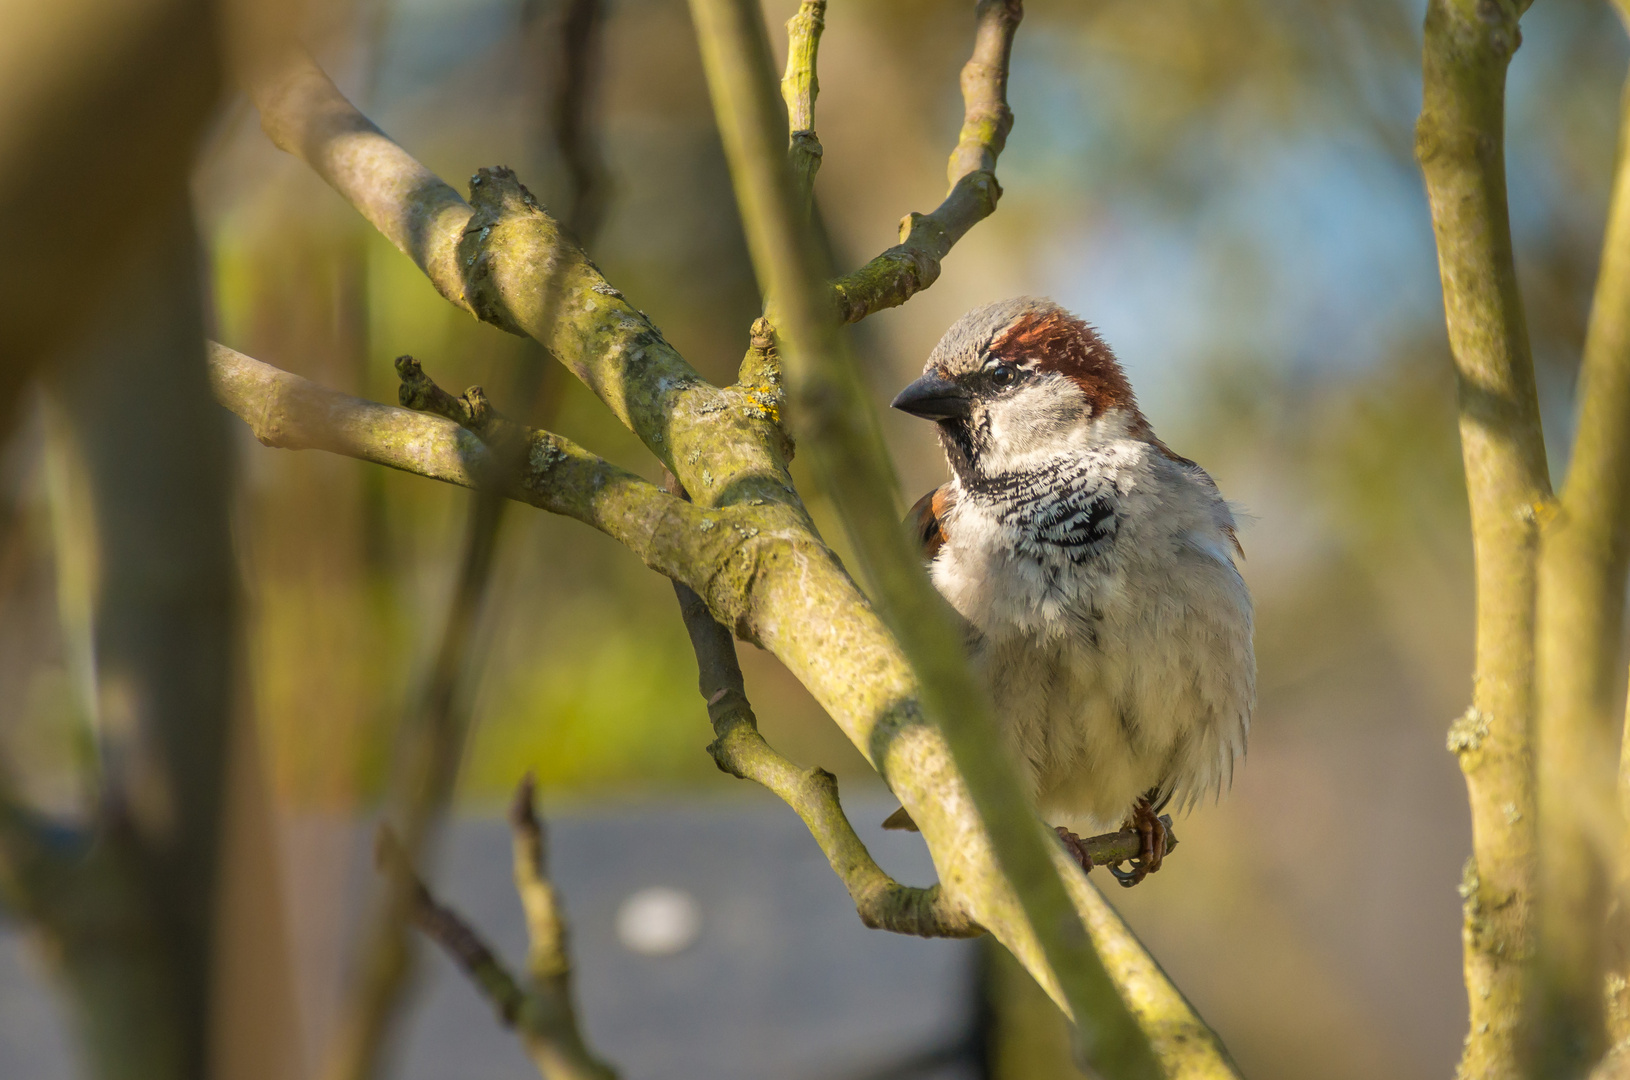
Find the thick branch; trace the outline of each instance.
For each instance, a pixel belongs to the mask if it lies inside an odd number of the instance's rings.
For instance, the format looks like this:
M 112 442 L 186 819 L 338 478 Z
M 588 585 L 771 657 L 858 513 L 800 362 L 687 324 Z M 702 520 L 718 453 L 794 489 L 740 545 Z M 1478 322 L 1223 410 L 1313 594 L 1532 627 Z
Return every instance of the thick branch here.
M 229 1013 L 228 997 L 245 989 L 217 978 L 230 937 L 217 935 L 225 913 L 222 885 L 235 851 L 223 842 L 237 818 L 227 787 L 229 747 L 243 733 L 233 687 L 238 657 L 235 572 L 228 523 L 231 489 L 229 428 L 210 400 L 201 339 L 204 317 L 198 286 L 197 240 L 182 190 L 170 193 L 165 224 L 120 256 L 95 304 L 80 314 L 75 347 L 53 370 L 51 384 L 83 460 L 94 511 L 93 549 L 98 567 L 94 625 L 100 770 L 96 831 L 106 842 L 100 870 L 77 875 L 46 912 L 62 956 L 61 970 L 79 1006 L 88 1069 L 102 1077 L 200 1078 L 208 1072 L 213 1023 Z
M 1535 801 L 1529 732 L 1533 717 L 1536 511 L 1550 496 L 1530 350 L 1512 254 L 1503 157 L 1503 99 L 1506 68 L 1519 40 L 1518 7 L 1509 0 L 1430 0 L 1425 27 L 1423 107 L 1417 130 L 1417 152 L 1427 183 L 1439 255 L 1449 339 L 1457 371 L 1461 438 L 1472 520 L 1478 600 L 1474 702 L 1450 736 L 1466 777 L 1472 814 L 1474 855 L 1466 877 L 1465 967 L 1471 1026 L 1461 1064 L 1463 1075 L 1493 1078 L 1517 1076 L 1519 1022 L 1524 1015 L 1535 846 Z
M 820 37 L 824 28 L 826 0 L 802 0 L 798 12 L 787 21 L 788 47 L 787 65 L 781 83 L 781 91 L 788 113 L 789 142 L 788 153 L 806 208 L 811 200 L 815 176 L 821 164 L 823 149 L 815 132 L 814 106 L 819 90 L 817 60 Z
M 705 505 L 719 498 L 788 501 L 783 464 L 769 448 L 779 441 L 767 412 L 751 395 L 711 387 L 594 266 L 507 168 L 482 169 L 472 178 L 470 206 L 360 114 L 306 56 L 300 55 L 254 91 L 264 127 L 279 146 L 303 159 L 418 264 L 444 296 L 487 322 L 535 338 L 587 385 Z M 550 310 L 551 280 L 560 293 L 559 313 Z
M 832 284 L 833 297 L 842 322 L 855 323 L 873 312 L 902 304 L 938 279 L 943 258 L 971 228 L 993 212 L 1002 193 L 994 171 L 1014 119 L 1005 98 L 1013 37 L 1022 16 L 1022 0 L 980 0 L 977 6 L 977 25 L 974 52 L 962 71 L 961 83 L 965 107 L 964 122 L 948 164 L 949 192 L 939 207 L 927 215 L 913 212 L 901 222 L 900 243 Z

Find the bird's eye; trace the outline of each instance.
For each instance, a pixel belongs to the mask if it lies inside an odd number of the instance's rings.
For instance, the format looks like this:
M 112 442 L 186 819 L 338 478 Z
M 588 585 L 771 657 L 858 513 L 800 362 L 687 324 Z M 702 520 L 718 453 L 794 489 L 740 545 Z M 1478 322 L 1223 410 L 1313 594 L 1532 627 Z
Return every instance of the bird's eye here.
M 1002 363 L 991 368 L 991 379 L 996 386 L 1004 388 L 1010 386 L 1017 380 L 1018 374 L 1017 370 L 1010 364 Z

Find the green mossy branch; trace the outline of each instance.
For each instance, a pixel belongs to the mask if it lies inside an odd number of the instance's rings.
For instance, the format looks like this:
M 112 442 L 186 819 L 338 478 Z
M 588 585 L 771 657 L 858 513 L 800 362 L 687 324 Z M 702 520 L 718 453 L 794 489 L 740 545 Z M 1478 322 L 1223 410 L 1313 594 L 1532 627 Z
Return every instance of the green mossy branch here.
M 509 494 L 519 501 L 578 520 L 620 541 L 654 570 L 687 583 L 708 599 L 715 616 L 754 641 L 752 583 L 769 566 L 800 559 L 835 564 L 816 540 L 800 532 L 802 521 L 782 504 L 750 503 L 715 509 L 691 505 L 553 433 L 527 428 L 524 464 Z M 218 401 L 245 421 L 262 444 L 283 449 L 321 449 L 475 489 L 492 469 L 491 451 L 479 435 L 446 417 L 386 406 L 327 389 L 212 342 L 209 351 L 210 376 Z M 782 550 L 782 539 L 795 540 L 793 551 Z M 450 402 L 458 401 L 437 388 L 434 394 Z M 415 391 L 430 396 L 421 384 Z
M 266 131 L 281 148 L 303 159 L 420 267 L 444 296 L 486 322 L 536 339 L 588 386 L 701 501 L 762 499 L 797 504 L 777 448 L 784 440 L 752 395 L 715 388 L 700 377 L 641 312 L 626 301 L 508 168 L 480 169 L 472 178 L 468 204 L 357 111 L 307 55 L 295 54 L 278 73 L 252 88 Z M 551 282 L 561 295 L 558 304 L 548 301 Z

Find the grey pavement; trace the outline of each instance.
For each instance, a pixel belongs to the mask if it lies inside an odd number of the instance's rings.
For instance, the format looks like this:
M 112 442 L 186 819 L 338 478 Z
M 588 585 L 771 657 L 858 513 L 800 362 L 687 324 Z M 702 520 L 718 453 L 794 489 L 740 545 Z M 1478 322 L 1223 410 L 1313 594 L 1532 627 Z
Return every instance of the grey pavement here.
M 570 915 L 580 1005 L 588 1038 L 628 1079 L 973 1080 L 979 1077 L 977 949 L 969 942 L 922 941 L 866 929 L 802 824 L 782 805 L 763 801 L 718 803 L 666 802 L 550 815 L 551 871 Z M 427 949 L 421 985 L 392 1058 L 391 1076 L 403 1080 L 516 1080 L 537 1076 L 514 1040 L 445 956 Z M 15 927 L 0 923 L 0 1080 L 64 1080 L 75 1075 L 63 1012 L 38 959 Z M 466 916 L 513 966 L 524 957 L 524 923 L 510 880 L 508 831 L 496 818 L 457 819 L 448 832 L 435 885 L 441 898 Z M 668 948 L 692 938 L 688 946 L 664 956 L 638 952 L 618 936 L 618 912 L 629 898 L 655 886 L 692 899 L 700 924 L 669 926 Z M 874 827 L 894 804 L 857 800 L 851 815 L 879 860 L 903 882 L 927 884 L 933 871 L 919 838 Z M 351 832 L 340 844 L 359 838 L 360 828 L 303 821 L 290 833 Z M 365 843 L 349 843 L 352 879 L 367 875 Z M 300 891 L 299 860 L 293 858 L 290 889 Z

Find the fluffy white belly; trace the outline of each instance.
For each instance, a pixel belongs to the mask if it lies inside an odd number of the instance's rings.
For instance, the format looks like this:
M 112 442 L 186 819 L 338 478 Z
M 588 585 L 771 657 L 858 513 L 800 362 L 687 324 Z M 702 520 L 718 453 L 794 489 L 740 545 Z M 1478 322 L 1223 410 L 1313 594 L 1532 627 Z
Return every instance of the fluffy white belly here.
M 1029 777 L 1039 810 L 1053 823 L 1107 830 L 1124 821 L 1137 797 L 1156 788 L 1182 808 L 1229 783 L 1236 758 L 1242 756 L 1254 695 L 1250 597 L 1232 561 L 1209 536 L 1168 531 L 1155 540 L 1125 528 L 1089 561 L 1015 556 L 1015 544 L 997 527 L 969 529 L 977 509 L 966 506 L 957 531 L 931 567 L 936 585 L 973 628 L 972 655 L 990 687 L 999 722 Z
M 1096 642 L 1086 635 L 1043 637 L 1026 633 L 981 641 L 974 654 L 990 688 L 1000 723 L 1022 764 L 1027 767 L 1038 808 L 1049 821 L 1098 831 L 1116 827 L 1127 815 L 1137 797 L 1154 789 L 1190 788 L 1194 779 L 1186 751 L 1193 733 L 1209 726 L 1208 709 L 1195 693 L 1183 664 L 1156 645 L 1134 660 L 1119 642 L 1105 641 L 1112 635 L 1100 632 Z

